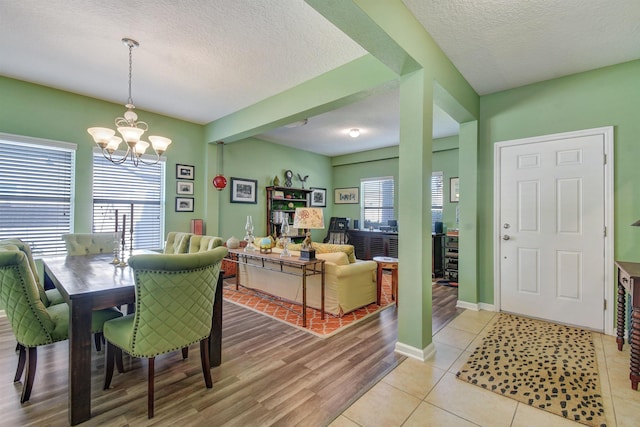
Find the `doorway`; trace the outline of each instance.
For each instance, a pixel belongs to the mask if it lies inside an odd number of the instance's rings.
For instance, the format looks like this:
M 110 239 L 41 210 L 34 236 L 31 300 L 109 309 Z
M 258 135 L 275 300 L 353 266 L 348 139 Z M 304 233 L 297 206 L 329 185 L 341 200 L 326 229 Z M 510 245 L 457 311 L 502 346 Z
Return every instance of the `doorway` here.
M 495 145 L 495 251 L 496 305 L 499 310 L 610 333 L 613 327 L 606 300 L 612 298 L 613 265 L 612 172 L 613 129 L 609 127 L 501 142 Z

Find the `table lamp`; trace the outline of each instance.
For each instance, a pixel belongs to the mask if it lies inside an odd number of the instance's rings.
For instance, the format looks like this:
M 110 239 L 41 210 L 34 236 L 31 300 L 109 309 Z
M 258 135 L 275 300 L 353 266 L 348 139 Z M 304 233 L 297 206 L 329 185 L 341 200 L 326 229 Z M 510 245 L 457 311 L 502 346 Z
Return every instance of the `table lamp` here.
M 300 255 L 300 260 L 315 260 L 315 251 L 311 244 L 311 236 L 310 229 L 324 229 L 323 212 L 321 208 L 304 207 L 306 208 L 296 208 L 295 213 L 293 228 L 305 229 L 306 237 L 302 244 Z

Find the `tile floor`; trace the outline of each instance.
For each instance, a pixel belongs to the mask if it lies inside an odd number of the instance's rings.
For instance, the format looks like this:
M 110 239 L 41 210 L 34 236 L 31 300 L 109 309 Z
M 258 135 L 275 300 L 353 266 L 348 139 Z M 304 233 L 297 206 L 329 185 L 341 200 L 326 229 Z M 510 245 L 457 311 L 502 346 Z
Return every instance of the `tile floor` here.
M 582 425 L 456 379 L 455 375 L 479 343 L 484 332 L 496 319 L 495 312 L 465 310 L 436 334 L 433 339 L 436 350 L 435 357 L 425 362 L 408 358 L 341 414 L 329 427 L 382 426 L 388 427 L 399 426 L 445 426 L 449 427 L 466 426 L 506 427 L 545 426 L 578 426 Z M 614 337 L 593 333 L 608 427 L 640 426 L 640 392 L 631 390 L 628 378 L 629 368 L 629 349 L 626 343 L 623 352 L 618 352 Z

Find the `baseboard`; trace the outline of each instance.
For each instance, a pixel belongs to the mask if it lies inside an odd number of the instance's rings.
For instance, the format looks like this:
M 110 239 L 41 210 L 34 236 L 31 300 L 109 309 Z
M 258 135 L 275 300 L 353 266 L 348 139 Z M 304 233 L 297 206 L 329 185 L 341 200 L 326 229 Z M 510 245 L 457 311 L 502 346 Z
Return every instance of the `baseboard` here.
M 6 317 L 6 313 L 5 310 L 0 310 L 0 317 Z
M 395 352 L 421 361 L 425 361 L 431 358 L 435 355 L 435 347 L 433 342 L 423 349 L 416 348 L 396 341 Z
M 485 310 L 486 311 L 496 311 L 494 306 L 493 304 L 481 303 L 471 303 L 459 300 L 456 303 L 456 307 L 470 310 L 475 311 Z

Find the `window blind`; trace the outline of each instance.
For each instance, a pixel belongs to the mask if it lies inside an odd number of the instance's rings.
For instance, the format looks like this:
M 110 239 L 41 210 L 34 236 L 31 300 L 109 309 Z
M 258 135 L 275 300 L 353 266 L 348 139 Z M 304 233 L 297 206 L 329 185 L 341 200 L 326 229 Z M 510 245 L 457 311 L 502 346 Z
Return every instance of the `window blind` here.
M 365 228 L 372 228 L 377 229 L 381 226 L 386 226 L 389 220 L 395 219 L 394 206 L 394 181 L 393 177 L 382 177 L 361 180 L 361 217 Z
M 165 163 L 162 161 L 155 165 L 143 165 L 136 167 L 128 161 L 120 165 L 115 165 L 103 157 L 101 153 L 94 153 L 93 170 L 93 232 L 115 232 L 116 209 L 118 213 L 118 229 L 120 237 L 124 227 L 126 248 L 130 248 L 131 228 L 133 228 L 133 249 L 156 249 L 163 247 L 164 237 L 164 212 L 165 204 L 164 197 Z M 131 219 L 131 208 L 133 204 L 133 225 Z M 126 214 L 126 220 L 123 225 L 123 218 Z
M 443 171 L 432 172 L 431 183 L 432 205 L 431 214 L 432 212 L 432 232 L 435 232 L 435 222 L 442 222 L 443 214 L 443 203 L 444 199 L 443 190 Z
M 71 232 L 72 216 L 72 206 L 74 182 L 75 144 L 52 144 L 29 142 L 30 138 L 21 137 L 11 140 L 0 134 L 0 239 L 11 238 L 19 238 L 28 243 L 36 256 L 64 253 L 65 247 L 60 235 Z

